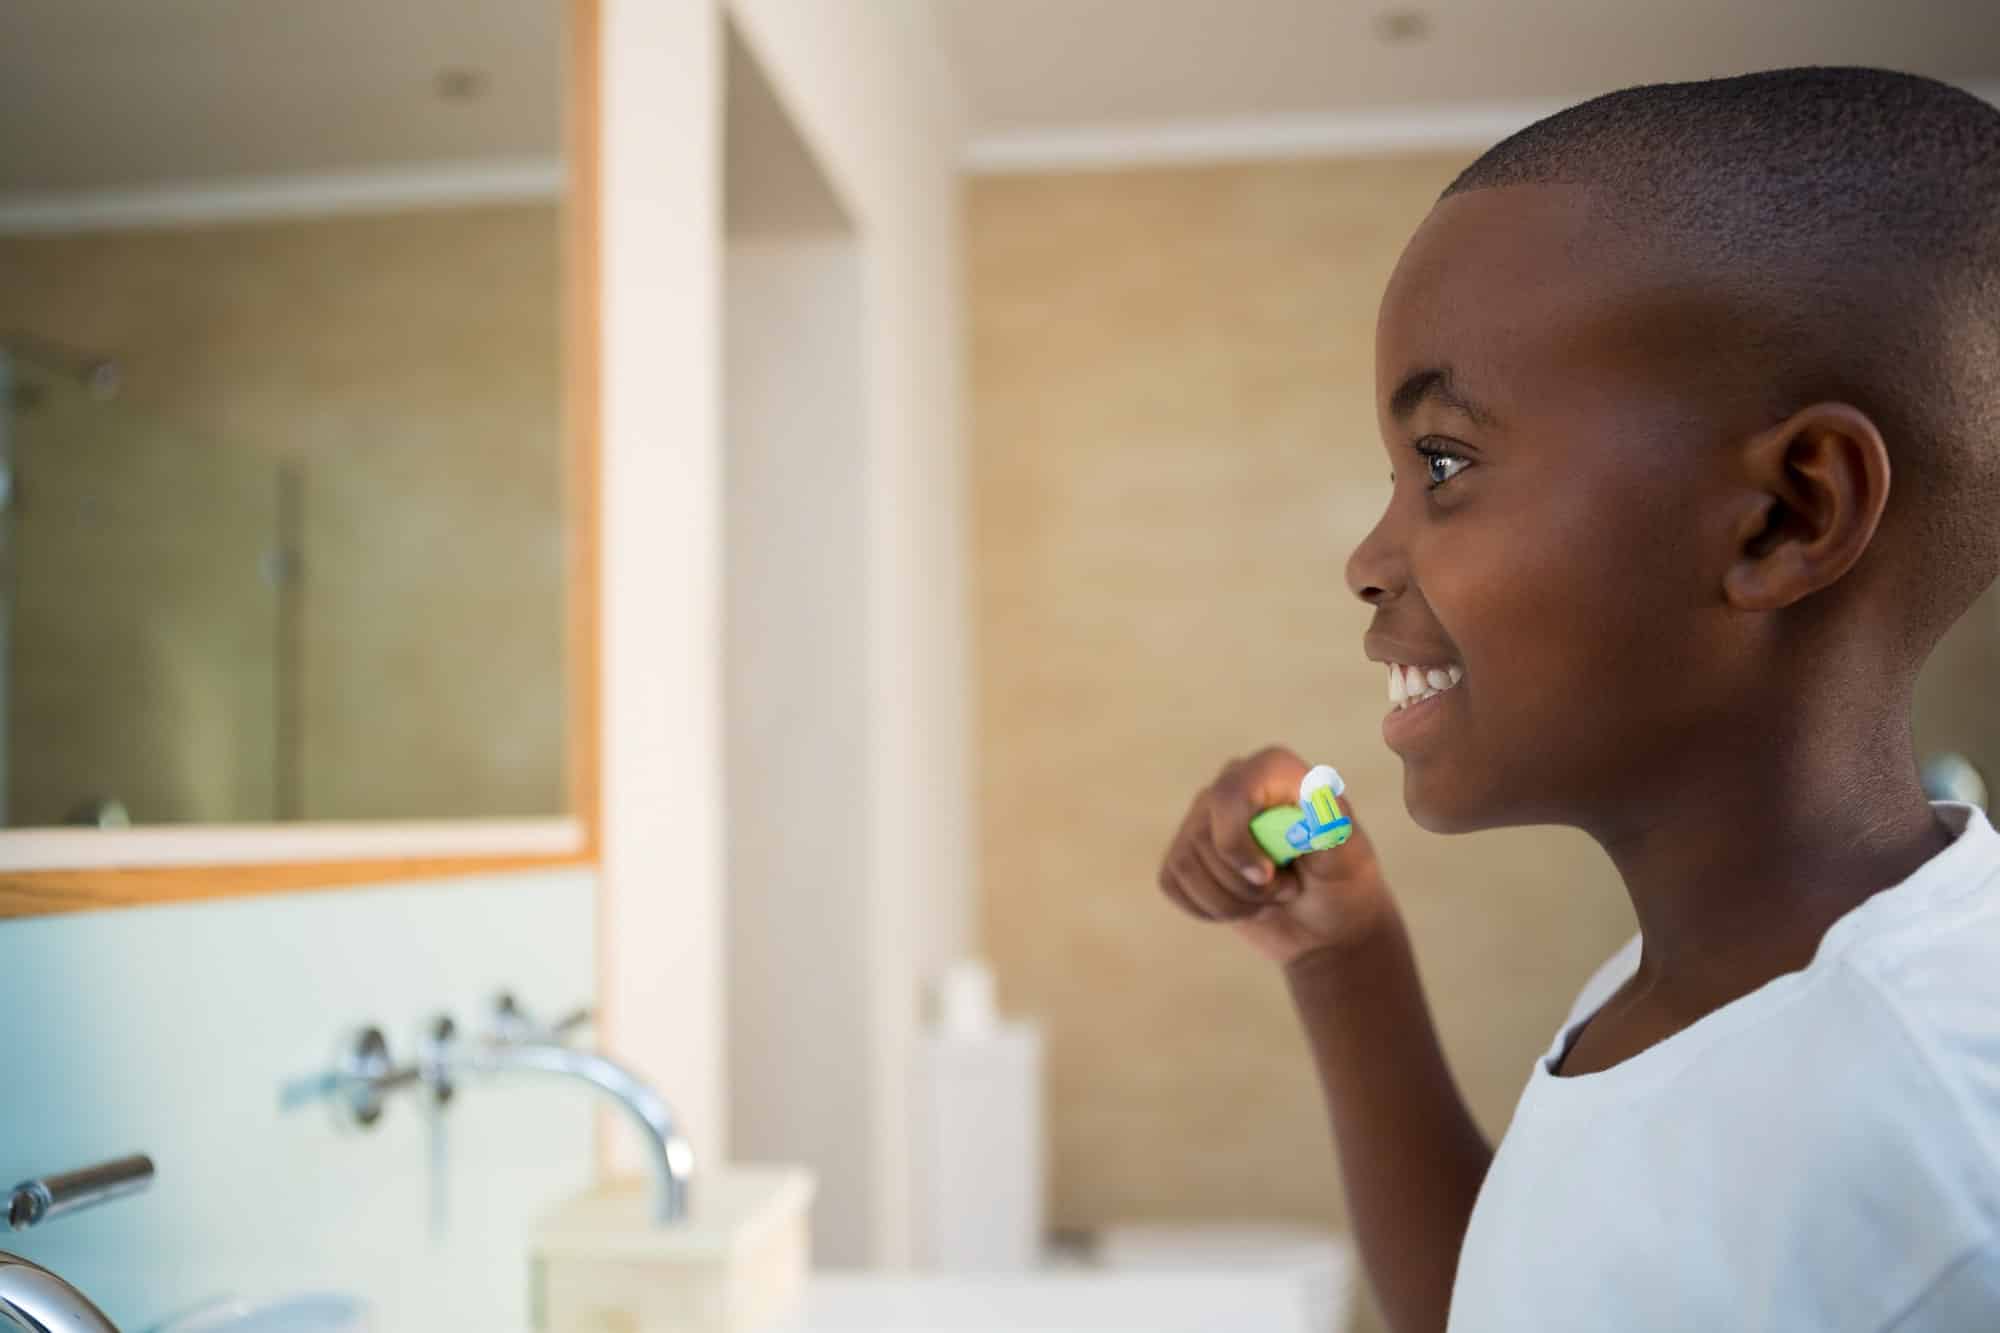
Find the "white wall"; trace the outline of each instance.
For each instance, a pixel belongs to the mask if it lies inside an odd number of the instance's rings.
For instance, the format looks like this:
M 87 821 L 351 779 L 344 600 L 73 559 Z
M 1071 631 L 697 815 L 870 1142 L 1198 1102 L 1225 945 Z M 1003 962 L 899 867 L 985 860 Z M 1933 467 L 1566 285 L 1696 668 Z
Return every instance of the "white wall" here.
M 720 19 L 712 4 L 603 0 L 601 38 L 602 581 L 600 1005 L 606 1046 L 655 1081 L 685 1123 L 699 1163 L 721 1157 L 722 1143 L 720 541 L 719 393 L 721 244 Z M 613 1137 L 611 1160 L 636 1171 L 637 1153 Z
M 964 135 L 964 113 L 927 0 L 730 0 L 732 18 L 855 219 L 862 243 L 870 462 L 871 565 L 875 688 L 892 730 L 881 739 L 882 791 L 912 801 L 879 812 L 888 880 L 913 909 L 913 947 L 926 967 L 965 945 L 970 920 L 968 671 L 962 421 L 961 189 L 956 167 Z
M 874 1162 L 876 1207 L 868 1254 L 878 1264 L 908 1261 L 907 1065 L 921 979 L 967 940 L 971 887 L 965 580 L 959 370 L 961 359 L 958 156 L 964 119 L 925 0 L 733 0 L 730 13 L 855 220 L 860 240 L 867 441 L 868 604 L 871 746 L 870 750 L 872 1059 L 862 1075 L 876 1091 Z
M 8 1060 L 7 1098 L 0 1105 L 0 1179 L 8 1183 L 142 1151 L 153 1158 L 157 1177 L 146 1192 L 8 1236 L 0 1247 L 43 1263 L 81 1288 L 123 1329 L 142 1329 L 226 1295 L 259 1298 L 304 1290 L 348 1291 L 373 1305 L 377 1329 L 525 1333 L 530 1326 L 529 1237 L 536 1219 L 589 1184 L 593 1095 L 580 1085 L 535 1078 L 468 1082 L 435 1122 L 417 1089 L 392 1097 L 372 1129 L 342 1127 L 327 1104 L 283 1095 L 325 1071 L 354 1027 L 379 1025 L 396 1060 L 408 1061 L 432 1018 L 449 1013 L 465 1032 L 482 1030 L 494 994 L 509 989 L 534 1013 L 558 1014 L 590 993 L 593 875 L 581 869 L 246 897 L 15 920 L 0 924 L 0 957 L 12 1002 L 0 1008 L 0 1046 Z
M 719 602 L 721 582 L 720 270 L 722 10 L 714 3 L 604 0 L 605 672 L 603 991 L 612 1047 L 653 1076 L 688 1121 L 698 1153 L 713 1161 L 724 1151 L 727 1066 L 722 1048 L 724 861 Z M 908 1258 L 905 1060 L 922 976 L 966 944 L 972 867 L 961 442 L 958 155 L 963 120 L 924 0 L 729 0 L 730 17 L 843 203 L 857 236 L 861 329 L 866 688 L 871 732 L 865 752 L 868 1061 L 853 1073 L 872 1089 L 870 1261 L 897 1264 Z
M 795 1160 L 812 1166 L 820 1180 L 812 1218 L 815 1261 L 846 1267 L 866 1262 L 875 1230 L 878 1089 L 860 1073 L 869 1058 L 871 869 L 867 856 L 869 790 L 856 766 L 872 735 L 866 666 L 864 488 L 857 255 L 850 240 L 810 238 L 730 241 L 725 272 L 727 458 L 726 724 L 728 773 L 728 1069 L 731 1152 L 743 1160 Z

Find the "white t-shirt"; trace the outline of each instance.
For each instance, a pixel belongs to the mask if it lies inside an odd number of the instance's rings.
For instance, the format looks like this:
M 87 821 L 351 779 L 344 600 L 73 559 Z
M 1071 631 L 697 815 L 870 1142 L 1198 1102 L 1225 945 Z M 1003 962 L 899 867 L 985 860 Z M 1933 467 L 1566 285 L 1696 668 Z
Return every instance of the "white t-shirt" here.
M 1771 1331 L 1854 1333 L 2000 1332 L 2000 837 L 1975 806 L 1933 803 L 1956 840 L 1897 886 L 1871 896 L 1827 929 L 1808 968 L 1779 977 L 1610 1069 L 1566 1077 L 1550 1072 L 1586 1020 L 1636 970 L 1641 942 L 1635 937 L 1590 979 L 1548 1051 L 1538 1058 L 1473 1209 L 1455 1278 L 1449 1333 Z

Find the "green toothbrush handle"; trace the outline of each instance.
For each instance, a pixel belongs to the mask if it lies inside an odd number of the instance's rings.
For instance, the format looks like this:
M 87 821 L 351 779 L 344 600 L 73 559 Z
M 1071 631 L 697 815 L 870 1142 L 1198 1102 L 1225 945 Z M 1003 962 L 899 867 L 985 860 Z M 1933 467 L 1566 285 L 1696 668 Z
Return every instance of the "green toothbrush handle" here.
M 1303 810 L 1295 805 L 1281 805 L 1266 809 L 1253 817 L 1250 823 L 1251 833 L 1262 850 L 1277 866 L 1283 866 L 1298 858 L 1300 851 L 1291 846 L 1287 838 L 1287 829 L 1305 817 Z
M 1283 805 L 1266 809 L 1251 819 L 1251 831 L 1258 844 L 1277 865 L 1284 866 L 1307 852 L 1324 850 L 1344 845 L 1352 835 L 1352 819 L 1343 813 L 1334 794 L 1337 787 L 1322 785 L 1302 794 L 1310 801 L 1309 807 Z

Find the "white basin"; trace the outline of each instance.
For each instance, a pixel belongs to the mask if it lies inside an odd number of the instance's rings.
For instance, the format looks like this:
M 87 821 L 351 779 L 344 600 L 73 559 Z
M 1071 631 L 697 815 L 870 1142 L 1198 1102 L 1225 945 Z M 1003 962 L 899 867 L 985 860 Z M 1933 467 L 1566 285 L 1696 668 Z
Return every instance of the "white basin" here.
M 372 1328 L 367 1305 L 354 1297 L 338 1293 L 303 1293 L 270 1300 L 254 1300 L 232 1297 L 209 1303 L 158 1326 L 153 1333 L 369 1333 Z
M 767 1333 L 991 1333 L 995 1330 L 1031 1330 L 1035 1333 L 1326 1333 L 1323 1301 L 1294 1278 L 1269 1274 L 1104 1273 L 1071 1271 L 1005 1275 L 942 1275 L 818 1272 L 807 1282 L 804 1306 L 795 1317 L 770 1327 Z

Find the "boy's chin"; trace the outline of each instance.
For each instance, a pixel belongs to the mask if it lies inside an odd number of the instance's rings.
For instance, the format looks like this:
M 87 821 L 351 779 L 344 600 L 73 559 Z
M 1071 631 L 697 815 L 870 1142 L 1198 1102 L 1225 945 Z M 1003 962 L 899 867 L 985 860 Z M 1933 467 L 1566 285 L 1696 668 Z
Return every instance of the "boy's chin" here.
M 1479 799 L 1478 795 L 1449 780 L 1445 775 L 1438 775 L 1439 781 L 1406 765 L 1404 776 L 1404 797 L 1406 808 L 1414 823 L 1425 831 L 1440 834 L 1465 833 L 1503 826 L 1511 822 L 1506 811 L 1493 802 Z

